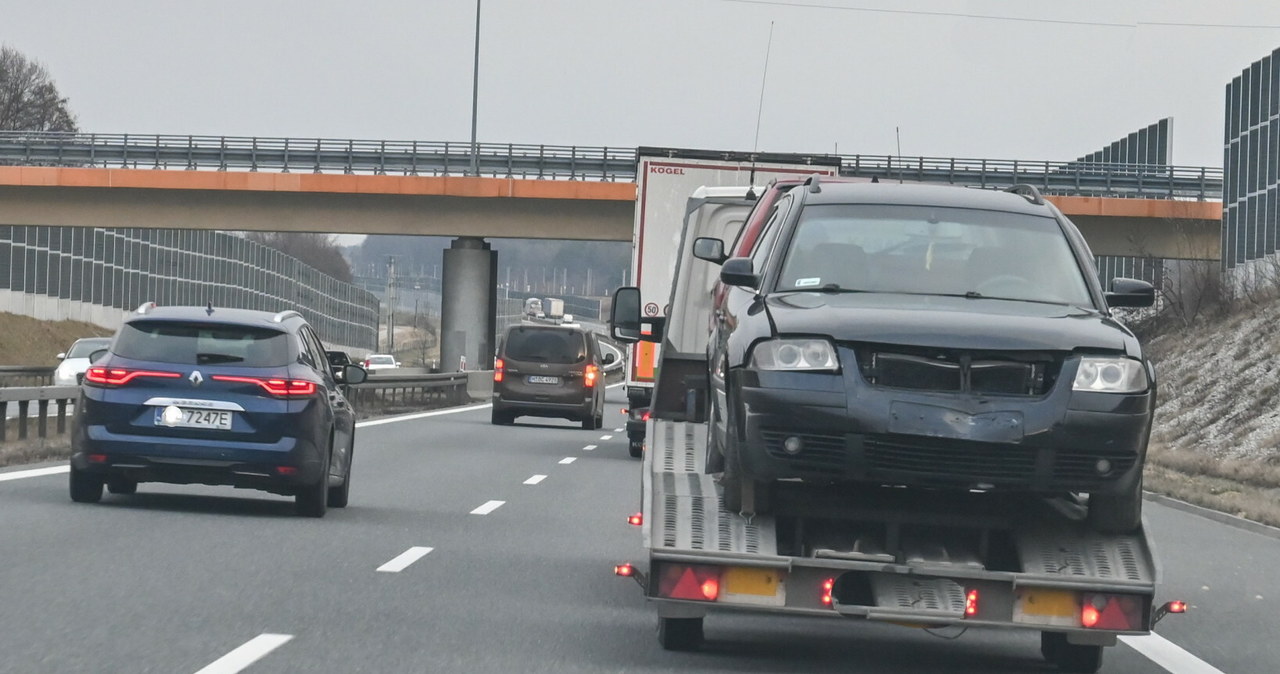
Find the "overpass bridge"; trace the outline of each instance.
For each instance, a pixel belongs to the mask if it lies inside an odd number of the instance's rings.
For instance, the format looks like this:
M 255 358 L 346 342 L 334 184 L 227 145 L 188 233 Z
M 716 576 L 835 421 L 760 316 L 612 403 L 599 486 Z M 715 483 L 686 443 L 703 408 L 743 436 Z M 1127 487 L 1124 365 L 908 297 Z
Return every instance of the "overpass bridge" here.
M 453 276 L 446 272 L 445 285 L 454 288 L 492 288 L 493 261 L 486 237 L 631 241 L 639 148 L 207 136 L 0 132 L 0 224 L 455 236 Z M 660 150 L 685 157 L 839 166 L 839 175 L 993 188 L 1022 183 L 1035 185 L 1078 225 L 1097 255 L 1183 259 L 1218 259 L 1221 239 L 1222 170 L 1214 168 L 1137 164 L 853 155 Z M 494 300 L 474 292 L 453 298 L 452 306 L 465 308 L 462 322 L 472 324 Z M 442 341 L 453 342 L 446 324 Z M 493 350 L 482 344 L 479 359 Z

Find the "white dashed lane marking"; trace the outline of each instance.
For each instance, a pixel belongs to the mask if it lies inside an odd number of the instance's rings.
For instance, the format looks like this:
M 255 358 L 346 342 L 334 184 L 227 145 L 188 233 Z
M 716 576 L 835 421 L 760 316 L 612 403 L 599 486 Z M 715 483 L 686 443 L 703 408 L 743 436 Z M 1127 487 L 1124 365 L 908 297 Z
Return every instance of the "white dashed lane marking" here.
M 548 476 L 544 475 L 534 475 L 529 478 L 522 483 L 528 485 L 536 485 L 543 481 Z
M 564 465 L 571 464 L 576 461 L 576 457 L 565 457 L 559 461 L 559 465 L 560 464 Z
M 197 671 L 196 674 L 235 674 L 242 671 L 269 653 L 292 639 L 294 635 L 265 633 L 252 639 L 203 668 Z
M 616 433 L 620 433 L 624 431 L 626 429 L 624 428 L 615 428 L 614 431 Z
M 591 444 L 593 445 L 587 445 L 583 447 L 584 452 L 585 451 L 591 451 L 597 448 L 597 445 Z
M 426 547 L 416 546 L 410 548 L 391 560 L 376 569 L 379 572 L 397 573 L 403 570 L 432 551 L 433 547 Z
M 506 503 L 505 501 L 497 500 L 491 500 L 471 511 L 470 514 L 479 515 L 486 515 L 491 513 Z
M 611 440 L 613 436 L 611 435 L 604 435 L 599 438 L 603 441 Z

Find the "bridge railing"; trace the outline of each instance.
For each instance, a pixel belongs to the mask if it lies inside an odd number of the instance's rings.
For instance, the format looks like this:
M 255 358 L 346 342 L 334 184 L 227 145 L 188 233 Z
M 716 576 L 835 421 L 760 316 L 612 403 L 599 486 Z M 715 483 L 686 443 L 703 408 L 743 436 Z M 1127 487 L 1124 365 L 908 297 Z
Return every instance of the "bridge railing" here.
M 467 175 L 472 169 L 471 143 L 338 139 L 137 134 L 100 134 L 0 131 L 0 164 L 207 170 L 232 170 L 362 174 Z M 1221 199 L 1222 190 L 1221 168 L 1066 161 L 1039 161 L 867 155 L 813 155 L 828 160 L 839 159 L 841 175 L 995 188 L 1018 183 L 1031 183 L 1052 194 L 1177 199 Z M 479 175 L 533 179 L 628 181 L 636 180 L 637 149 L 616 147 L 478 143 L 474 154 Z

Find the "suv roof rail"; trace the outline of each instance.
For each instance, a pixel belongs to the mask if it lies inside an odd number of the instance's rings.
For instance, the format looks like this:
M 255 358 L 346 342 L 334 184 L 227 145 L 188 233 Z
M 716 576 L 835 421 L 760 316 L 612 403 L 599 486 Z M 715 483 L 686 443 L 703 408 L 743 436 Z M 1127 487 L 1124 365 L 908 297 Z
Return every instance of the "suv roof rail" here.
M 146 314 L 157 307 L 157 303 L 153 301 L 143 303 L 137 307 L 136 312 L 138 314 Z
M 1005 189 L 1005 191 L 1023 196 L 1031 203 L 1037 205 L 1044 205 L 1045 201 L 1041 193 L 1035 186 L 1028 184 L 1016 184 Z
M 820 193 L 821 191 L 819 180 L 819 174 L 811 174 L 805 181 L 803 185 L 807 186 L 810 193 Z
M 275 314 L 272 318 L 273 322 L 280 323 L 289 318 L 295 317 L 302 318 L 302 316 L 297 310 L 285 310 Z

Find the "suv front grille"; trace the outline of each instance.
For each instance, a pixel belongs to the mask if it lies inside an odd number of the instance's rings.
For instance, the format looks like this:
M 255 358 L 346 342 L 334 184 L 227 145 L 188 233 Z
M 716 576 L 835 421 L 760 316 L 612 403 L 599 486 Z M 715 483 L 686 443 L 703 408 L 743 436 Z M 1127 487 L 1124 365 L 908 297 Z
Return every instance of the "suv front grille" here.
M 908 436 L 886 435 L 867 435 L 863 443 L 863 450 L 869 472 L 902 473 L 944 478 L 948 482 L 1012 482 L 1029 483 L 1034 475 L 1036 460 L 1036 450 L 1024 446 Z
M 946 349 L 908 349 L 875 345 L 858 345 L 855 349 L 860 371 L 865 380 L 873 386 L 913 390 L 998 395 L 1039 396 L 1048 393 L 1056 380 L 1062 361 L 1061 357 L 1046 353 L 1006 353 L 950 350 Z

